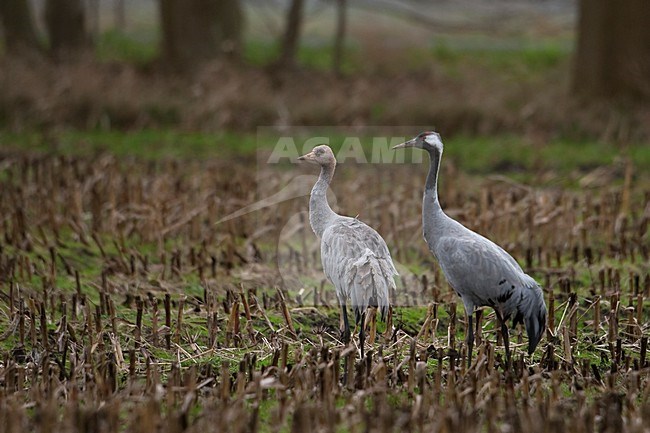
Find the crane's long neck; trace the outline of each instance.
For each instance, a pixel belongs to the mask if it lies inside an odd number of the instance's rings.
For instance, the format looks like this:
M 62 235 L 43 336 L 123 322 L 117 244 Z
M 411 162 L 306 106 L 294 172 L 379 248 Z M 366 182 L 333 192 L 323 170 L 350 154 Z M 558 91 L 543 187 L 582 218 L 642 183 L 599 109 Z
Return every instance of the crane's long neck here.
M 310 199 L 310 224 L 315 234 L 320 238 L 332 219 L 337 216 L 331 209 L 327 200 L 327 191 L 335 170 L 335 163 L 321 166 L 320 176 L 312 189 Z
M 429 236 L 432 236 L 437 227 L 437 222 L 443 214 L 438 198 L 437 185 L 438 175 L 441 157 L 441 152 L 436 149 L 427 149 L 430 156 L 430 166 L 426 181 L 423 202 L 423 226 L 424 236 L 430 246 Z

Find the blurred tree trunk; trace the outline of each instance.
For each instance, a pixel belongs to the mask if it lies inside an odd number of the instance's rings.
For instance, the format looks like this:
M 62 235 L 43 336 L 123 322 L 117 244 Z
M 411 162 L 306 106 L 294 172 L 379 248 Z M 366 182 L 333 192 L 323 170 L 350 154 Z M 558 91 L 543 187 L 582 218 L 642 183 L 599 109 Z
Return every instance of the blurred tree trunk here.
M 0 0 L 0 23 L 2 24 L 5 41 L 5 45 L 8 51 L 13 52 L 18 52 L 26 48 L 35 50 L 39 48 L 38 42 L 32 16 L 30 4 L 28 0 Z
M 650 23 L 650 8 L 647 0 L 579 0 L 579 11 L 577 45 L 573 81 L 573 89 L 575 93 L 587 96 L 610 97 L 622 96 L 636 98 L 650 98 Z
M 215 58 L 224 52 L 233 53 L 238 53 L 241 48 L 243 16 L 239 0 L 160 0 L 160 7 L 162 26 L 162 49 L 164 62 L 177 69 L 184 70 L 192 69 L 202 62 Z
M 77 53 L 87 46 L 88 40 L 85 28 L 85 17 L 84 4 L 83 0 L 47 0 L 45 6 L 45 22 L 50 42 L 50 48 L 54 53 L 68 55 Z
M 115 0 L 114 6 L 115 22 L 115 26 L 119 32 L 124 32 L 126 25 L 126 11 L 125 4 L 124 0 Z
M 172 66 L 182 69 L 189 69 L 192 65 L 215 57 L 218 53 L 218 33 L 216 25 L 216 20 L 218 7 L 216 0 L 161 0 L 160 5 L 162 24 L 162 50 L 165 61 Z
M 337 23 L 334 43 L 333 60 L 333 70 L 336 74 L 340 74 L 341 70 L 341 65 L 345 42 L 347 15 L 347 0 L 337 0 Z
M 233 56 L 238 57 L 241 53 L 243 46 L 243 38 L 244 14 L 239 0 L 219 0 L 218 23 L 220 31 L 220 45 L 221 51 Z
M 88 32 L 94 42 L 98 39 L 100 31 L 100 0 L 86 0 L 86 6 L 88 21 Z
M 295 64 L 303 18 L 304 0 L 292 0 L 287 13 L 286 25 L 282 40 L 280 57 L 279 62 L 280 66 L 285 67 L 293 66 Z

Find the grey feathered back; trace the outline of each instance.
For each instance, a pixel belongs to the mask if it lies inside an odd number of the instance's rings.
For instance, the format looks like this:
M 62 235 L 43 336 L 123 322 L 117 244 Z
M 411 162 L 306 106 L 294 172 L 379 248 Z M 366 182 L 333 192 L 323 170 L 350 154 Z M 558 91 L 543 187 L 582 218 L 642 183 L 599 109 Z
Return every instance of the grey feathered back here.
M 370 306 L 376 306 L 380 311 L 383 319 L 388 311 L 390 296 L 390 288 L 395 289 L 396 285 L 393 277 L 398 274 L 394 266 L 388 249 L 384 241 L 376 231 L 357 219 L 338 216 L 324 232 L 321 241 L 321 255 L 324 272 L 336 288 L 339 299 L 350 299 L 356 320 Z

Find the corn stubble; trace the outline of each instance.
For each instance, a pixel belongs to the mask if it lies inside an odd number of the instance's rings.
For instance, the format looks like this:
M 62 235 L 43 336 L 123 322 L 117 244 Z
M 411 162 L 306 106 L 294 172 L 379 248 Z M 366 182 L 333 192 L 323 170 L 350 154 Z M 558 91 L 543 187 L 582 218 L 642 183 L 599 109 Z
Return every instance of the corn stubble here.
M 445 209 L 465 224 L 502 243 L 544 285 L 549 313 L 547 334 L 532 359 L 524 356 L 521 329 L 513 333 L 516 349 L 512 368 L 505 368 L 502 341 L 489 311 L 482 316 L 472 368 L 466 367 L 465 323 L 453 295 L 420 239 L 420 180 L 408 166 L 360 169 L 349 183 L 343 173 L 334 186 L 341 208 L 357 214 L 384 235 L 397 262 L 420 264 L 419 275 L 403 270 L 387 332 L 376 331 L 376 320 L 368 320 L 374 342 L 365 359 L 358 359 L 357 348 L 340 345 L 333 289 L 323 284 L 317 251 L 303 214 L 295 231 L 297 241 L 275 249 L 284 221 L 307 208 L 305 196 L 215 226 L 213 222 L 262 196 L 269 196 L 291 180 L 291 170 L 258 169 L 267 181 L 259 185 L 246 171 L 251 161 L 159 161 L 119 160 L 104 154 L 88 157 L 11 154 L 0 158 L 2 234 L 0 257 L 1 309 L 0 422 L 7 433 L 29 431 L 92 432 L 271 431 L 531 431 L 645 431 L 650 423 L 650 367 L 646 359 L 648 334 L 650 192 L 628 179 L 621 186 L 588 190 L 535 189 L 499 178 L 487 178 L 476 185 L 459 173 L 440 187 Z M 311 278 L 300 291 L 285 290 L 276 263 Z M 411 306 L 423 306 L 417 325 L 403 319 Z

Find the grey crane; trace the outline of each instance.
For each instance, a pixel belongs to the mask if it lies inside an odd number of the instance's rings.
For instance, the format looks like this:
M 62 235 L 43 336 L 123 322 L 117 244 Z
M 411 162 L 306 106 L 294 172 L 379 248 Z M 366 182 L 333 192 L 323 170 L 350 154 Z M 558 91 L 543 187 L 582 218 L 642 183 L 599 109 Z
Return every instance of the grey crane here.
M 397 273 L 387 246 L 384 240 L 375 230 L 356 218 L 338 215 L 329 206 L 326 194 L 336 168 L 336 159 L 331 149 L 325 145 L 319 145 L 307 154 L 297 159 L 319 164 L 321 168 L 319 177 L 311 192 L 309 205 L 311 226 L 314 232 L 321 240 L 321 258 L 324 272 L 335 287 L 338 301 L 341 309 L 344 325 L 342 332 L 343 341 L 347 345 L 351 339 L 346 304 L 349 298 L 355 317 L 355 323 L 360 325 L 360 337 L 361 357 L 364 358 L 364 330 L 366 310 L 370 306 L 376 306 L 380 311 L 382 320 L 385 320 L 389 305 L 389 290 L 396 287 L 394 277 Z
M 467 344 L 468 348 L 468 365 L 471 365 L 474 336 L 472 317 L 477 307 L 488 306 L 493 308 L 500 325 L 505 347 L 507 362 L 510 360 L 509 338 L 506 321 L 513 317 L 513 327 L 520 323 L 525 324 L 528 337 L 528 353 L 532 354 L 539 342 L 545 329 L 547 313 L 542 290 L 536 281 L 524 272 L 514 258 L 503 249 L 488 239 L 470 230 L 444 213 L 439 202 L 437 188 L 438 173 L 443 150 L 443 145 L 440 135 L 435 132 L 427 131 L 393 148 L 418 148 L 427 151 L 430 157 L 430 166 L 425 186 L 422 213 L 424 238 L 430 251 L 434 255 L 450 285 L 462 299 L 468 320 Z M 480 310 L 477 310 L 477 327 L 479 319 Z

